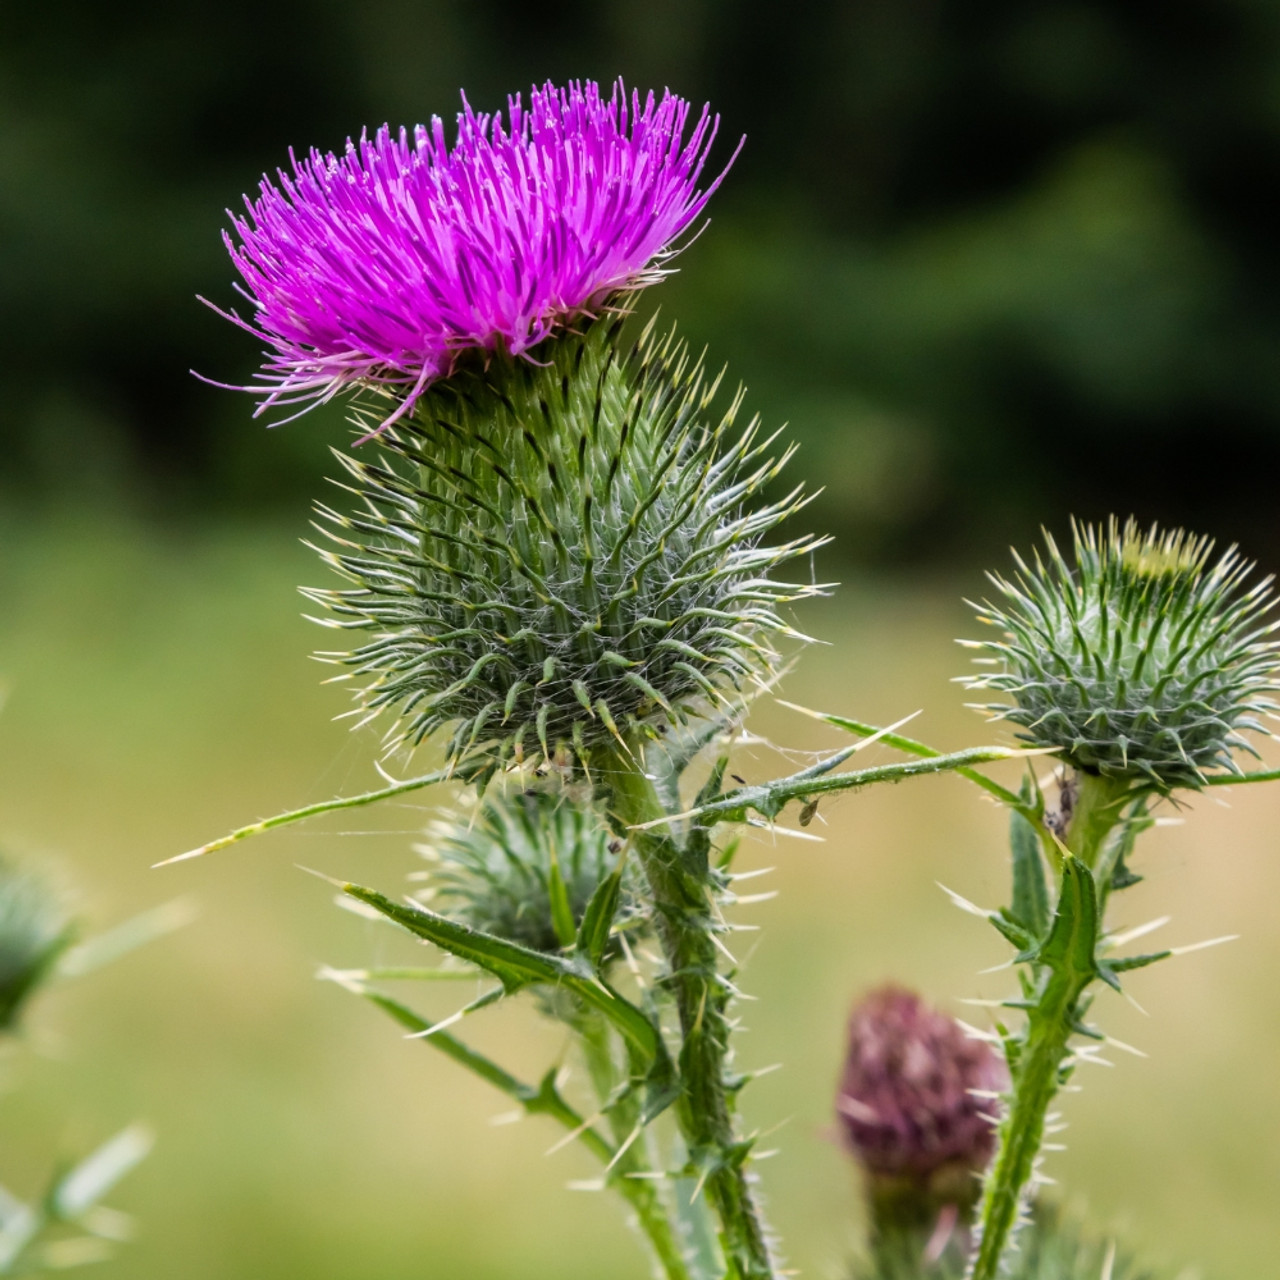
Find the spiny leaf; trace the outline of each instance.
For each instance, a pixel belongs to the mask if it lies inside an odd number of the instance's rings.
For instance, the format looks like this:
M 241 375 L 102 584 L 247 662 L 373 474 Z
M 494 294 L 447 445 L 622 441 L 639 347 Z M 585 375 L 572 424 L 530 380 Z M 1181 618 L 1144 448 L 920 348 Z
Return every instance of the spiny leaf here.
M 621 888 L 624 866 L 621 859 L 612 873 L 600 883 L 587 905 L 576 935 L 576 947 L 579 954 L 585 957 L 593 970 L 598 972 L 602 966 L 616 915 Z
M 1012 860 L 1012 915 L 1037 939 L 1043 938 L 1049 922 L 1049 903 L 1047 882 L 1039 838 L 1028 820 L 1021 813 L 1015 812 L 1010 814 L 1010 837 Z
M 1064 990 L 1079 992 L 1097 975 L 1095 953 L 1099 931 L 1098 903 L 1093 877 L 1087 866 L 1078 859 L 1068 855 L 1063 862 L 1059 897 L 1049 934 L 1035 952 L 1035 961 L 1051 971 L 1055 983 L 1062 982 Z
M 848 717 L 815 711 L 780 699 L 778 704 L 868 739 L 882 742 L 888 746 L 922 758 L 931 758 L 943 755 L 941 751 L 918 741 L 893 732 L 891 728 L 880 727 Z M 961 767 L 954 772 L 974 783 L 1016 811 L 1023 811 L 1023 798 L 975 770 Z
M 491 1060 L 479 1053 L 445 1030 L 436 1031 L 429 1038 L 421 1035 L 432 1025 L 401 1003 L 377 991 L 365 990 L 360 993 L 411 1033 L 437 1049 L 520 1104 L 530 1114 L 544 1114 L 552 1116 L 568 1129 L 601 1160 L 607 1164 L 613 1157 L 613 1147 L 561 1097 L 555 1087 L 554 1072 L 550 1073 L 535 1087 L 522 1082 Z
M 548 887 L 552 921 L 556 935 L 562 947 L 573 946 L 577 936 L 577 932 L 567 886 L 560 869 L 558 856 L 553 848 L 551 854 L 548 871 Z
M 451 920 L 422 906 L 397 903 L 374 891 L 348 882 L 341 887 L 348 896 L 369 906 L 417 936 L 432 942 L 463 960 L 490 971 L 510 994 L 537 983 L 565 988 L 604 1014 L 648 1064 L 666 1056 L 659 1032 L 646 1015 L 610 988 L 601 978 L 583 973 L 569 960 L 536 952 Z

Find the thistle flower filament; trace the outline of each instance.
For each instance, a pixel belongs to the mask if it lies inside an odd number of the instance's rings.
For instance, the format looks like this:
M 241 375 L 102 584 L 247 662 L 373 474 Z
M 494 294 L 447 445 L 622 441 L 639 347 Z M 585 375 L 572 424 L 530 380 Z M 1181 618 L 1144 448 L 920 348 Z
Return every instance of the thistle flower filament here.
M 608 99 L 591 81 L 532 89 L 527 110 L 518 95 L 509 99 L 507 113 L 477 114 L 465 100 L 454 147 L 448 148 L 442 120 L 394 134 L 386 126 L 337 155 L 314 150 L 263 184 L 224 238 L 254 309 L 250 319 L 227 315 L 270 348 L 259 384 L 248 389 L 263 397 L 261 409 L 320 400 L 359 383 L 385 387 L 402 399 L 386 421 L 399 420 L 432 381 L 450 373 L 468 352 L 525 354 L 576 318 L 598 312 L 615 294 L 660 280 L 674 242 L 695 223 L 721 179 L 698 186 L 718 122 L 705 107 L 688 132 L 690 105 L 675 95 L 629 95 L 619 81 Z

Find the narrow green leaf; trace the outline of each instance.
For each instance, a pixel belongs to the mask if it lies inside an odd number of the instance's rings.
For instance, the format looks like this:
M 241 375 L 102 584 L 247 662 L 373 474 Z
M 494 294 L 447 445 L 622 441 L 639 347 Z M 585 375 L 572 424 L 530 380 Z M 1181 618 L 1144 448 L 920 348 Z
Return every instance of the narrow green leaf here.
M 485 969 L 499 979 L 510 995 L 533 983 L 556 983 L 563 977 L 561 966 L 556 959 L 452 920 L 421 906 L 395 902 L 375 891 L 352 884 L 345 884 L 341 887 L 346 895 L 369 906 L 417 936 L 433 943 L 456 957 Z
M 452 981 L 477 979 L 484 971 L 478 968 L 462 968 L 435 966 L 428 967 L 416 966 L 383 966 L 379 967 L 337 971 L 326 970 L 325 974 L 332 973 L 335 978 L 360 983 L 370 981 L 412 980 L 421 981 Z
M 741 844 L 741 837 L 735 836 L 728 840 L 720 851 L 716 861 L 716 869 L 725 873 L 730 870 L 735 856 Z
M 1242 784 L 1280 780 L 1280 770 L 1267 770 L 1262 771 L 1208 775 L 1204 778 L 1204 786 L 1228 786 Z
M 203 856 L 245 839 L 325 813 L 368 805 L 451 779 L 473 781 L 481 772 L 483 766 L 463 761 L 456 766 L 435 771 L 426 775 L 362 794 L 320 802 L 282 813 L 238 829 L 209 843 L 154 864 L 158 868 Z
M 548 875 L 548 892 L 553 926 L 557 938 L 562 947 L 570 947 L 574 945 L 577 934 L 568 889 L 560 869 L 558 856 L 553 848 L 550 853 Z
M 536 983 L 559 985 L 603 1013 L 652 1069 L 666 1061 L 666 1051 L 657 1028 L 641 1010 L 627 1001 L 598 976 L 582 972 L 573 960 L 540 953 L 444 917 L 422 906 L 397 903 L 372 890 L 348 883 L 341 885 L 343 893 L 364 903 L 415 935 L 433 943 L 461 959 L 484 968 L 500 980 L 509 994 Z
M 1110 970 L 1115 973 L 1121 973 L 1136 970 L 1170 957 L 1174 954 L 1173 950 L 1169 949 L 1153 953 L 1149 953 L 1136 956 L 1116 959 L 1109 959 L 1101 963 L 1100 967 Z
M 429 1036 L 421 1036 L 432 1025 L 401 1003 L 375 991 L 364 991 L 364 997 L 388 1014 L 399 1024 L 518 1103 L 530 1114 L 549 1114 L 577 1135 L 579 1140 L 606 1164 L 613 1158 L 613 1147 L 554 1091 L 554 1072 L 549 1085 L 546 1077 L 537 1088 L 526 1084 L 443 1029 Z
M 579 953 L 586 958 L 593 970 L 597 971 L 601 968 L 616 913 L 621 887 L 623 864 L 621 858 L 613 872 L 597 886 L 587 904 L 577 935 L 576 946 Z
M 710 804 L 721 797 L 725 774 L 729 763 L 729 755 L 721 753 L 715 761 L 705 782 L 699 791 L 695 801 L 695 808 Z
M 1037 834 L 1031 824 L 1022 813 L 1015 811 L 1010 814 L 1010 838 L 1012 865 L 1012 915 L 1038 940 L 1044 937 L 1049 921 L 1049 896 L 1044 863 Z
M 815 711 L 779 699 L 783 706 L 863 737 L 875 737 L 886 745 L 922 758 L 934 758 L 944 753 L 921 742 L 851 718 Z M 983 775 L 967 767 L 958 767 L 955 772 L 984 789 L 1014 810 L 1021 810 L 1022 801 L 1018 795 Z
M 1004 908 L 990 913 L 987 917 L 999 933 L 1022 953 L 1034 947 L 1039 938 L 1028 930 L 1019 919 L 1014 917 Z

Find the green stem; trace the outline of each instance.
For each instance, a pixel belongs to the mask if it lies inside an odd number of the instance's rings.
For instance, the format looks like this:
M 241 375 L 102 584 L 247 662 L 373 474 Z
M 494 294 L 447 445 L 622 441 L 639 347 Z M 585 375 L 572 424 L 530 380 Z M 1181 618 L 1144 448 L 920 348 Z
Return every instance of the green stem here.
M 654 900 L 656 929 L 669 970 L 667 981 L 674 995 L 680 1024 L 680 1095 L 676 1113 L 693 1168 L 719 1221 L 726 1280 L 774 1280 L 776 1274 L 767 1244 L 764 1225 L 744 1167 L 748 1149 L 735 1132 L 731 1089 L 726 1080 L 730 1030 L 726 1014 L 731 988 L 718 972 L 712 874 L 706 862 L 690 856 L 672 838 L 653 828 L 669 816 L 659 803 L 653 787 L 636 758 L 619 753 L 603 776 L 611 790 L 613 817 L 630 832 Z
M 672 815 L 659 811 L 647 821 L 655 825 L 669 824 L 676 818 L 695 819 L 703 823 L 744 822 L 753 811 L 772 821 L 790 801 L 810 800 L 880 782 L 893 782 L 965 768 L 977 764 L 1023 757 L 1031 753 L 1019 750 L 996 747 L 973 748 L 900 763 L 883 765 L 837 774 L 831 772 L 859 750 L 861 744 L 855 744 L 793 775 L 764 784 L 733 789 L 722 798 L 702 805 L 684 814 Z
M 442 782 L 451 780 L 468 781 L 474 772 L 465 765 L 443 769 L 379 789 L 352 796 L 318 802 L 247 825 L 196 848 L 153 864 L 153 869 L 204 856 L 246 839 L 329 812 L 367 806 Z
M 1210 786 L 1228 786 L 1259 782 L 1266 782 L 1280 780 L 1280 770 L 1265 770 L 1261 771 L 1238 773 L 1224 773 L 1207 776 L 1203 785 Z
M 1027 1037 L 1014 1077 L 1008 1109 L 1000 1126 L 997 1154 L 986 1181 L 980 1216 L 980 1231 L 976 1253 L 971 1266 L 970 1280 L 995 1280 L 1000 1271 L 1000 1262 L 1018 1222 L 1024 1189 L 1033 1177 L 1035 1163 L 1043 1140 L 1046 1115 L 1059 1086 L 1059 1072 L 1071 1037 L 1073 1016 L 1080 992 L 1063 989 L 1053 991 L 1053 999 L 1045 999 L 1030 1013 Z
M 1098 859 L 1104 851 L 1109 834 L 1119 823 L 1127 798 L 1134 794 L 1129 781 L 1108 778 L 1102 775 L 1081 772 L 1075 775 L 1077 787 L 1072 817 L 1065 839 L 1066 848 L 1092 871 L 1098 871 Z
M 936 758 L 942 756 L 942 752 L 921 742 L 853 718 L 817 712 L 780 699 L 780 705 L 862 736 L 872 738 L 885 745 L 922 758 Z M 953 771 L 987 791 L 1007 806 L 1030 820 L 1037 821 L 1039 816 L 1033 807 L 1023 803 L 1021 797 L 979 772 L 967 766 L 956 766 Z M 1039 754 L 1035 751 L 1023 753 L 1030 755 Z
M 1082 1014 L 1081 998 L 1098 975 L 1095 957 L 1103 926 L 1093 873 L 1114 826 L 1121 821 L 1126 786 L 1096 775 L 1081 775 L 1062 865 L 1058 905 L 1048 933 L 1029 960 L 1035 982 L 1024 1036 L 1005 1038 L 1011 1085 L 999 1128 L 996 1154 L 984 1185 L 976 1250 L 970 1265 L 969 1280 L 995 1280 L 1017 1225 L 1026 1189 L 1033 1179 L 1049 1108 L 1063 1080 L 1063 1073 Z
M 579 1036 L 588 1072 L 602 1107 L 606 1109 L 617 1150 L 628 1144 L 623 1154 L 615 1159 L 609 1175 L 612 1183 L 627 1199 L 662 1271 L 667 1280 L 694 1280 L 670 1216 L 671 1208 L 660 1191 L 658 1181 L 644 1175 L 652 1173 L 653 1167 L 645 1135 L 635 1139 L 635 1130 L 643 1123 L 639 1096 L 634 1090 L 615 1098 L 618 1079 L 609 1027 L 604 1018 L 593 1010 L 584 1009 L 582 1015 L 572 1023 Z

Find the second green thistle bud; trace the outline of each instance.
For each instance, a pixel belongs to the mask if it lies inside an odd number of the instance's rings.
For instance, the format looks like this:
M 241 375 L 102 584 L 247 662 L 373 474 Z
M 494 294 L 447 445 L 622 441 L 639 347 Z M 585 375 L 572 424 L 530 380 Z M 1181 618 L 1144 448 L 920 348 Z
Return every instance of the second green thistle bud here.
M 1007 693 L 1013 702 L 987 704 L 983 708 L 1022 727 L 1022 740 L 1055 749 L 1076 769 L 1167 791 L 1177 787 L 1198 788 L 1210 770 L 1235 769 L 1232 752 L 1253 749 L 1242 731 L 1265 732 L 1258 717 L 1277 710 L 1271 695 L 1280 689 L 1280 658 L 1267 615 L 1273 603 L 1270 579 L 1245 585 L 1253 566 L 1232 548 L 1211 563 L 1212 541 L 1178 531 L 1140 530 L 1132 519 L 1121 529 L 1114 518 L 1106 529 L 1073 524 L 1074 567 L 1046 534 L 1046 557 L 1036 554 L 1032 566 L 1015 556 L 1019 571 L 1011 580 L 990 575 L 1003 601 L 978 607 L 981 619 L 1005 632 L 1003 639 L 971 643 L 992 657 L 978 660 L 992 669 L 964 680 L 970 688 Z

